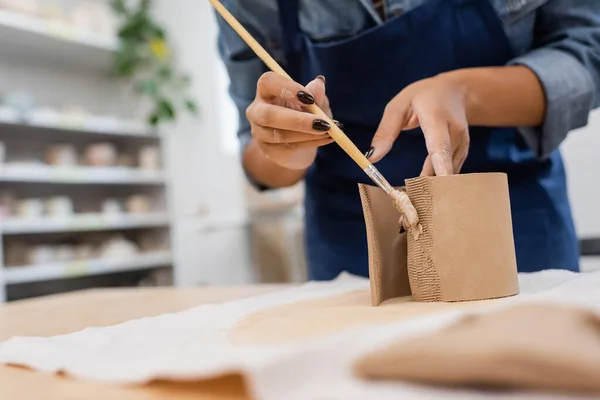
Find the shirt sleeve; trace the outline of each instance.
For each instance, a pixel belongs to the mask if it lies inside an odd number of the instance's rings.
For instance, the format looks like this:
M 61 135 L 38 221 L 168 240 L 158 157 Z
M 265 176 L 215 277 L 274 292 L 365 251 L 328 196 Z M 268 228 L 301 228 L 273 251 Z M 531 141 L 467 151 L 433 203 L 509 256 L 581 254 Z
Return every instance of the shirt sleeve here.
M 536 74 L 544 89 L 547 104 L 544 120 L 540 126 L 518 128 L 526 141 L 538 158 L 545 158 L 557 148 L 570 131 L 587 125 L 589 112 L 598 106 L 600 101 L 600 0 L 550 0 L 537 11 L 534 38 L 534 49 L 509 62 L 509 65 L 522 65 L 528 67 Z
M 255 98 L 257 82 L 261 75 L 267 71 L 267 67 L 263 63 L 221 16 L 217 14 L 217 19 L 219 31 L 218 36 L 218 51 L 230 78 L 229 94 L 234 102 L 238 111 L 238 137 L 240 141 L 241 157 L 252 138 L 250 125 L 245 115 L 246 110 Z M 276 2 L 265 0 L 248 1 L 243 3 L 239 0 L 223 0 L 223 4 L 263 47 L 271 54 L 279 54 L 277 49 L 271 47 L 276 41 L 276 27 L 258 21 L 278 21 Z M 257 181 L 245 170 L 246 177 L 257 190 L 265 190 L 268 188 Z

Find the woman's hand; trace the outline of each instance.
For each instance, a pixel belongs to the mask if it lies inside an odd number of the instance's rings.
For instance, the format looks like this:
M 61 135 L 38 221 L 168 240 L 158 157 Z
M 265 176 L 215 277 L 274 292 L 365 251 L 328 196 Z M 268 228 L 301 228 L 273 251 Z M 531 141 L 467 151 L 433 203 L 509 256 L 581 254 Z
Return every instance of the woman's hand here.
M 409 85 L 391 100 L 386 107 L 382 120 L 372 142 L 372 153 L 369 158 L 373 163 L 381 160 L 389 151 L 402 130 L 414 129 L 420 126 L 424 133 L 428 155 L 424 163 L 421 176 L 446 175 L 459 172 L 468 154 L 470 140 L 468 127 L 466 105 L 466 87 L 450 74 L 442 74 L 435 77 L 422 80 Z
M 321 109 L 331 117 L 331 112 L 328 100 L 325 94 L 325 79 L 321 76 L 312 81 L 305 87 L 293 81 L 280 76 L 272 72 L 266 72 L 258 81 L 256 98 L 252 104 L 247 108 L 246 115 L 250 123 L 254 141 L 262 153 L 269 159 L 282 167 L 294 170 L 302 170 L 308 168 L 315 160 L 318 147 L 330 144 L 334 141 L 327 132 L 331 128 L 328 122 L 304 111 L 304 106 L 316 103 Z

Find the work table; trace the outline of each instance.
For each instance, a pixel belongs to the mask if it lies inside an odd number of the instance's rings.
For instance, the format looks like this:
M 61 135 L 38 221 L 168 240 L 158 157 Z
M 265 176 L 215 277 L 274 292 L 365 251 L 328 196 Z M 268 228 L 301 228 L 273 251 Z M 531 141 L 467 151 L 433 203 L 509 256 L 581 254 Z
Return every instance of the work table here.
M 139 318 L 155 316 L 166 313 L 182 311 L 201 304 L 218 303 L 262 294 L 283 289 L 286 285 L 257 285 L 253 286 L 192 288 L 188 289 L 158 288 L 144 289 L 106 289 L 90 290 L 20 301 L 0 307 L 0 342 L 14 336 L 50 336 L 69 333 L 93 326 L 108 326 Z M 249 400 L 241 377 L 233 376 L 202 383 L 179 383 L 159 382 L 143 387 L 119 387 L 74 380 L 54 375 L 34 372 L 19 368 L 0 366 L 0 391 L 3 399 L 28 399 L 63 400 L 67 399 L 88 400 L 118 399 L 123 400 L 148 400 L 157 399 L 180 400 L 186 399 L 205 400 Z

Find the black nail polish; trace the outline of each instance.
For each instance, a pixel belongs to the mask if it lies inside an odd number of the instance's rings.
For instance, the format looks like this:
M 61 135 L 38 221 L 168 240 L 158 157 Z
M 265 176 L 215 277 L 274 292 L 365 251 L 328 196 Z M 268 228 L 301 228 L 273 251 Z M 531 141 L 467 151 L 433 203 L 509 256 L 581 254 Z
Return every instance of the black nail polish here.
M 365 154 L 365 156 L 367 159 L 371 157 L 374 152 L 374 147 L 370 147 L 368 151 Z
M 322 84 L 326 84 L 326 78 L 322 75 L 318 75 L 316 78 L 321 80 L 324 83 Z
M 331 126 L 327 121 L 319 119 L 315 119 L 317 120 L 314 120 L 312 126 L 314 130 L 325 132 L 331 129 Z
M 342 123 L 336 120 L 333 120 L 333 121 L 337 127 L 341 130 L 343 130 L 344 126 Z
M 306 92 L 302 91 L 299 91 L 297 94 L 297 98 L 303 103 L 307 105 L 311 105 L 315 103 L 315 101 L 314 97 L 310 94 Z

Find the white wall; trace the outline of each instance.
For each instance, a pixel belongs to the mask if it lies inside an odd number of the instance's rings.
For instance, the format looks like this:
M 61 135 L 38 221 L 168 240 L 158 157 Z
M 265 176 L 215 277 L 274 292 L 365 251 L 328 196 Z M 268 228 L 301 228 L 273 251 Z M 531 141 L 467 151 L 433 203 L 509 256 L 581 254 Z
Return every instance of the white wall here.
M 190 73 L 193 79 L 192 95 L 199 101 L 200 118 L 184 117 L 175 127 L 165 130 L 167 137 L 165 144 L 172 190 L 171 207 L 175 215 L 173 231 L 176 257 L 176 282 L 181 285 L 193 285 L 207 283 L 238 283 L 254 281 L 249 250 L 248 232 L 245 225 L 246 211 L 244 196 L 243 176 L 237 155 L 225 149 L 221 141 L 222 130 L 235 128 L 229 121 L 223 118 L 223 99 L 227 98 L 217 53 L 216 44 L 216 22 L 211 6 L 207 1 L 191 0 L 157 0 L 156 5 L 156 15 L 165 26 L 179 60 L 180 67 Z M 216 222 L 213 230 L 202 231 L 206 224 L 205 212 Z M 224 218 L 227 224 L 219 222 Z
M 589 125 L 585 128 L 570 133 L 562 148 L 569 180 L 569 192 L 578 235 L 583 238 L 596 237 L 600 238 L 600 115 L 600 111 L 594 111 L 591 116 Z

